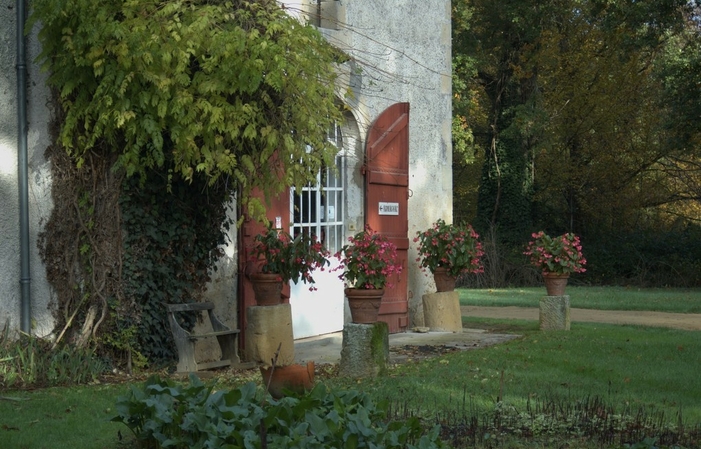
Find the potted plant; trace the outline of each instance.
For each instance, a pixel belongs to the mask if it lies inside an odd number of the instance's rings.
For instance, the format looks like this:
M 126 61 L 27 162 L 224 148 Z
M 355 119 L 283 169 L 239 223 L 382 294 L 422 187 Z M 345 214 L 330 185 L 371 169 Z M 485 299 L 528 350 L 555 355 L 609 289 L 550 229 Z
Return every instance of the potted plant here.
M 481 258 L 484 254 L 481 242 L 478 241 L 479 236 L 469 224 L 462 225 L 448 224 L 442 219 L 438 219 L 429 229 L 417 232 L 414 242 L 418 244 L 418 250 L 419 256 L 417 260 L 424 269 L 428 269 L 433 275 L 438 292 L 454 290 L 457 277 L 463 273 L 478 273 L 483 271 Z
M 544 232 L 532 233 L 533 240 L 529 242 L 524 253 L 529 257 L 531 263 L 542 272 L 548 296 L 562 296 L 569 277 L 571 273 L 581 273 L 585 271 L 586 260 L 583 256 L 579 237 L 572 233 L 566 233 L 556 237 L 551 237 Z
M 365 230 L 356 234 L 348 239 L 349 243 L 345 245 L 336 255 L 340 260 L 340 265 L 335 269 L 343 271 L 339 278 L 343 280 L 346 286 L 345 292 L 348 299 L 353 323 L 370 323 L 376 321 L 385 286 L 392 286 L 388 281 L 389 276 L 401 274 L 402 266 L 397 254 L 396 246 L 385 237 L 373 231 L 370 227 L 366 226 Z
M 255 264 L 257 271 L 249 275 L 258 305 L 274 305 L 280 303 L 283 282 L 292 281 L 297 284 L 300 280 L 310 285 L 310 290 L 316 290 L 312 273 L 317 267 L 322 269 L 330 263 L 328 259 L 329 253 L 315 237 L 302 233 L 294 237 L 283 230 L 271 228 L 267 232 L 258 234 L 254 238 L 254 245 L 250 252 L 251 262 Z

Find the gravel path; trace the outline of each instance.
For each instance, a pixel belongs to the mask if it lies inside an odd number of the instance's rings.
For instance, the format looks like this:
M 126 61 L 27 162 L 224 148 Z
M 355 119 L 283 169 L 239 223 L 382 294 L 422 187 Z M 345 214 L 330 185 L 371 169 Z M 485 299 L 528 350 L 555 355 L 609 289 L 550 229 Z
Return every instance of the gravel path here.
M 701 314 L 690 314 L 637 311 L 613 311 L 571 308 L 571 322 L 593 322 L 617 324 L 626 324 L 650 326 L 664 327 L 687 330 L 701 331 Z M 461 306 L 461 315 L 487 318 L 539 320 L 539 308 L 511 307 L 491 307 Z

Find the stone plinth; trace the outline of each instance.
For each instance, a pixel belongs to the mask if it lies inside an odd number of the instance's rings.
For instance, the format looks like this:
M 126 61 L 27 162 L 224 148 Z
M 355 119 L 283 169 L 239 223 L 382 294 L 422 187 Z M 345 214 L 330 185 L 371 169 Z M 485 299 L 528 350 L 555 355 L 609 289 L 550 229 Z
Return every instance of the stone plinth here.
M 275 365 L 280 366 L 293 364 L 295 356 L 294 351 L 294 341 L 292 323 L 291 304 L 281 304 L 272 306 L 251 306 L 247 308 L 247 323 L 245 347 L 246 351 L 245 356 L 247 360 L 258 362 L 266 366 L 270 366 L 277 350 L 281 348 Z
M 371 324 L 365 324 L 347 323 L 344 327 L 342 334 L 343 338 L 339 368 L 339 375 L 354 378 L 374 377 L 385 374 L 389 360 L 389 327 L 384 321 Z
M 459 301 L 459 295 L 457 291 L 452 291 L 448 292 L 440 292 L 422 295 L 424 319 L 424 326 L 429 328 L 433 332 L 462 332 L 462 319 Z
M 540 299 L 540 330 L 570 330 L 570 298 L 568 294 L 561 296 L 545 296 Z

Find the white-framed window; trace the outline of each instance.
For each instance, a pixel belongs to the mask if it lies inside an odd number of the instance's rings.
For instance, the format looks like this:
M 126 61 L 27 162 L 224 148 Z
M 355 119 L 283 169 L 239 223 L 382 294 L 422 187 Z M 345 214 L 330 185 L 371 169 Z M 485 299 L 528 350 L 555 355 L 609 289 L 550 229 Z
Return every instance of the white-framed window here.
M 290 234 L 294 236 L 303 233 L 315 236 L 332 254 L 340 250 L 344 243 L 344 220 L 345 188 L 344 175 L 345 171 L 342 139 L 340 127 L 337 125 L 329 132 L 328 139 L 337 146 L 340 150 L 335 159 L 336 167 L 325 167 L 317 175 L 316 185 L 303 187 L 300 191 L 291 188 L 290 213 Z

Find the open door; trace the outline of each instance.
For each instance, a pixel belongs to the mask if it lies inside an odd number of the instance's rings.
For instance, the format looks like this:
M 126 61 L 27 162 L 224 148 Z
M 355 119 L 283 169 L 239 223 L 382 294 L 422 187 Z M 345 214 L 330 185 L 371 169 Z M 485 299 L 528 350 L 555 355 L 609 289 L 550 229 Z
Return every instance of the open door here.
M 404 331 L 408 325 L 408 266 L 407 262 L 409 245 L 408 230 L 409 130 L 409 103 L 397 103 L 386 109 L 375 121 L 369 131 L 366 146 L 366 160 L 362 170 L 365 176 L 365 211 L 366 223 L 375 231 L 385 236 L 396 245 L 403 269 L 402 274 L 397 278 L 388 280 L 394 287 L 386 288 L 379 313 L 379 319 L 388 323 L 390 332 L 395 333 Z
M 318 173 L 315 185 L 310 184 L 297 191 L 288 189 L 266 204 L 266 217 L 275 227 L 286 230 L 293 236 L 303 233 L 316 236 L 332 255 L 340 250 L 344 242 L 345 192 L 345 157 L 339 152 L 335 161 L 337 170 L 331 167 L 325 167 Z M 344 321 L 344 302 L 343 283 L 338 277 L 338 273 L 325 268 L 314 271 L 313 276 L 316 282 L 314 291 L 310 291 L 309 285 L 300 281 L 297 285 L 291 282 L 283 287 L 283 294 L 292 307 L 293 338 L 297 339 L 330 333 L 342 330 Z M 246 218 L 239 232 L 238 312 L 240 329 L 246 331 L 246 308 L 255 304 L 252 286 L 246 275 L 253 268 L 247 262 L 256 234 L 266 230 L 261 223 Z M 342 146 L 340 127 L 336 126 L 329 132 L 328 139 L 341 150 Z M 336 257 L 330 257 L 331 268 L 340 263 Z M 241 333 L 241 348 L 245 348 L 245 332 Z M 261 191 L 253 191 L 254 196 L 263 198 Z

